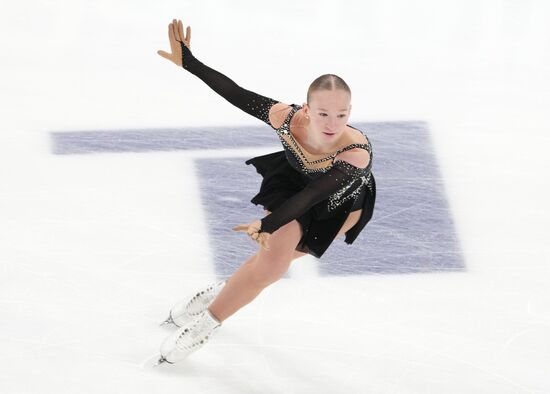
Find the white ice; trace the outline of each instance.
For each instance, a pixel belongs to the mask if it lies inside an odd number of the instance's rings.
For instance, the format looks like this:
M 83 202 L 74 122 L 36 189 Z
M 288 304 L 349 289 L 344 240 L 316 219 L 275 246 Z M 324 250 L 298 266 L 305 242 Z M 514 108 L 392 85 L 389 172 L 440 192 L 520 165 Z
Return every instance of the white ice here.
M 546 393 L 550 392 L 550 252 L 548 230 L 550 117 L 550 4 L 545 1 L 279 1 L 270 3 L 253 1 L 33 1 L 3 2 L 0 14 L 0 111 L 0 393 Z M 158 327 L 171 305 L 194 289 L 215 279 L 206 221 L 193 175 L 185 174 L 197 151 L 53 155 L 51 132 L 259 125 L 259 121 L 225 102 L 198 79 L 159 56 L 157 50 L 168 50 L 167 25 L 174 17 L 193 27 L 192 48 L 197 57 L 250 90 L 291 103 L 303 104 L 309 83 L 324 72 L 341 75 L 353 89 L 351 122 L 418 120 L 427 122 L 465 261 L 464 272 L 320 277 L 311 259 L 295 260 L 288 277 L 265 289 L 258 298 L 224 322 L 223 329 L 208 345 L 180 364 L 150 368 L 147 363 L 171 330 Z

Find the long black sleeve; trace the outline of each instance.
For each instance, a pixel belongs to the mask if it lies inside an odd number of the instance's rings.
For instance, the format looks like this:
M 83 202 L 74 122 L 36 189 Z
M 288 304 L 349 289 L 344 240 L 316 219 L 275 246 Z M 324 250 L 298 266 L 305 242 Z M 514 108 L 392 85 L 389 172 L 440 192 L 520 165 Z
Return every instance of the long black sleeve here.
M 316 178 L 312 179 L 302 190 L 287 200 L 279 207 L 270 214 L 261 219 L 261 227 L 260 232 L 272 233 L 284 225 L 304 214 L 309 208 L 322 201 L 328 198 L 334 193 L 338 191 L 351 182 L 357 179 L 358 168 L 344 161 L 336 161 L 332 167 L 326 172 Z
M 269 121 L 269 109 L 279 101 L 275 100 L 245 89 L 236 84 L 235 82 L 223 74 L 205 65 L 193 56 L 189 48 L 182 42 L 180 42 L 182 49 L 182 58 L 183 68 L 200 78 L 217 93 L 223 97 L 232 104 L 251 115 L 261 120 L 270 126 L 275 129 Z

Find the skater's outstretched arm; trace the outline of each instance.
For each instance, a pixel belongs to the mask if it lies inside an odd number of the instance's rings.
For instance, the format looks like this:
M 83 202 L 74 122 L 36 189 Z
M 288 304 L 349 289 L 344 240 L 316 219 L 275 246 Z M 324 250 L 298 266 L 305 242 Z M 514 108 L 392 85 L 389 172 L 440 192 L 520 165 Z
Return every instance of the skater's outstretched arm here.
M 207 66 L 194 57 L 190 49 L 191 27 L 187 27 L 185 37 L 183 33 L 183 25 L 181 20 L 177 21 L 175 19 L 169 25 L 169 37 L 172 54 L 160 50 L 156 52 L 163 57 L 168 59 L 200 78 L 217 93 L 231 103 L 245 112 L 263 121 L 274 129 L 276 129 L 271 123 L 269 119 L 269 114 L 270 110 L 278 101 L 243 88 L 238 85 L 232 80 L 223 74 Z

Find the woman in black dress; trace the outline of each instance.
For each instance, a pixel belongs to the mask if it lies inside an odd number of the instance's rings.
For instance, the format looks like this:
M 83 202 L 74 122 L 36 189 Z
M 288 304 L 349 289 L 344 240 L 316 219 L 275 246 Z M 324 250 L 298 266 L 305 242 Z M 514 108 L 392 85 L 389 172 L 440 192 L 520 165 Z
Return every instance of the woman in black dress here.
M 250 302 L 266 287 L 282 277 L 293 260 L 305 254 L 320 257 L 336 237 L 345 236 L 345 242 L 351 244 L 372 217 L 376 193 L 375 181 L 371 171 L 372 163 L 372 147 L 364 132 L 347 125 L 351 107 L 351 92 L 347 84 L 338 76 L 331 74 L 322 75 L 311 84 L 307 94 L 307 102 L 302 105 L 285 104 L 242 88 L 226 76 L 200 62 L 190 51 L 191 27 L 187 27 L 185 36 L 182 22 L 174 20 L 167 26 L 172 54 L 160 50 L 156 53 L 198 77 L 229 102 L 264 122 L 276 131 L 284 150 L 249 159 L 245 164 L 252 164 L 263 178 L 260 192 L 250 201 L 264 207 L 267 216 L 249 223 L 236 226 L 232 230 L 244 232 L 259 244 L 259 251 L 247 259 L 228 280 L 210 285 L 173 307 L 165 323 L 173 323 L 181 327 L 162 342 L 160 362 L 174 363 L 183 359 L 206 343 L 223 321 Z

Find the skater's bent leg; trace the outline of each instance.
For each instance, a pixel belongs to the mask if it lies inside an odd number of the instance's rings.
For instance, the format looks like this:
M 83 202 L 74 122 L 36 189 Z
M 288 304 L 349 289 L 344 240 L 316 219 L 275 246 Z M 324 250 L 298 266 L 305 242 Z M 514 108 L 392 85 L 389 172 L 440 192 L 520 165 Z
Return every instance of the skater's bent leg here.
M 295 219 L 276 231 L 269 237 L 268 242 L 271 250 L 260 249 L 258 253 L 258 258 L 254 265 L 254 273 L 253 280 L 262 286 L 266 287 L 281 278 L 288 269 L 291 262 L 294 258 L 295 249 L 302 235 L 300 225 Z
M 208 309 L 219 321 L 223 321 L 254 299 L 265 287 L 281 278 L 288 269 L 294 255 L 294 250 L 301 237 L 301 229 L 297 221 L 292 221 L 273 233 L 268 240 L 270 251 L 260 249 L 255 255 L 250 257 L 229 279 Z
M 227 281 L 225 285 L 208 308 L 212 315 L 220 322 L 224 320 L 243 306 L 247 304 L 254 299 L 261 290 L 250 286 L 250 280 L 253 264 L 257 257 L 257 254 L 254 254 L 245 261 L 240 267 Z

